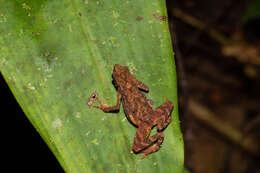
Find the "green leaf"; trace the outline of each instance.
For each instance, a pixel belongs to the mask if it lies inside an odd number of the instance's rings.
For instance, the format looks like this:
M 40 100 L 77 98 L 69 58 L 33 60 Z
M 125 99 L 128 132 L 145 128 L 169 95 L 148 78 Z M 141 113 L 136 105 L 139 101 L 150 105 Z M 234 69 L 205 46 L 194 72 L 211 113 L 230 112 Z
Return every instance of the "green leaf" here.
M 26 115 L 51 149 L 66 172 L 78 173 L 83 172 L 164 172 L 183 172 L 183 141 L 178 118 L 177 91 L 176 75 L 171 42 L 167 22 L 158 16 L 166 16 L 166 8 L 165 1 L 155 0 L 127 0 L 123 2 L 112 0 L 63 0 L 59 1 L 43 0 L 0 0 L 0 66 L 1 72 Z M 93 91 L 97 91 L 101 99 L 110 105 L 114 105 L 116 101 L 116 92 L 111 82 L 112 69 L 114 64 L 128 65 L 131 70 L 135 69 L 137 79 L 149 86 L 150 92 L 146 96 L 154 101 L 154 108 L 163 103 L 166 97 L 176 105 L 172 115 L 173 121 L 164 132 L 165 139 L 161 149 L 140 161 L 141 155 L 135 155 L 131 153 L 132 144 L 136 129 L 126 120 L 122 106 L 119 114 L 106 114 L 99 110 L 87 108 L 86 102 Z

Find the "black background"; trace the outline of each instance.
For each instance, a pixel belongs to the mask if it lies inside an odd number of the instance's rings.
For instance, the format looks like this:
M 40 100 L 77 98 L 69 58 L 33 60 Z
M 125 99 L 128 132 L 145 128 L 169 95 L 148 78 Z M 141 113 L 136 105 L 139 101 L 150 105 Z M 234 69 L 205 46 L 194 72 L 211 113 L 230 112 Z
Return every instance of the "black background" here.
M 53 154 L 40 136 L 29 121 L 16 101 L 8 86 L 1 75 L 0 79 L 1 95 L 1 102 L 2 100 L 1 109 L 1 128 L 2 126 L 1 135 L 5 138 L 1 138 L 1 142 L 4 146 L 2 147 L 4 155 L 1 155 L 3 161 L 1 161 L 1 170 L 5 170 L 9 173 L 18 172 L 33 172 L 37 173 L 41 172 L 64 173 L 63 169 L 61 167 Z M 6 168 L 2 168 L 3 165 Z

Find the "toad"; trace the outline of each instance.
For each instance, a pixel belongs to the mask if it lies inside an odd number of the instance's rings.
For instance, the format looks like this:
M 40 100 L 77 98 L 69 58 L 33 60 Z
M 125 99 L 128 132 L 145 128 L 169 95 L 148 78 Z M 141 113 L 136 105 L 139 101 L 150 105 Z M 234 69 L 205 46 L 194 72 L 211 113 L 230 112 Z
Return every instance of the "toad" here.
M 100 109 L 105 113 L 112 112 L 118 112 L 120 109 L 120 105 L 121 101 L 122 101 L 125 114 L 127 118 L 137 129 L 134 139 L 132 149 L 135 154 L 143 153 L 145 155 L 140 159 L 144 159 L 148 155 L 159 150 L 163 142 L 164 138 L 163 130 L 168 126 L 171 121 L 171 114 L 173 110 L 173 103 L 166 98 L 165 102 L 155 109 L 153 109 L 150 100 L 146 98 L 142 91 L 149 92 L 149 88 L 143 83 L 136 79 L 134 70 L 132 75 L 128 67 L 115 64 L 112 75 L 114 85 L 117 91 L 117 102 L 115 106 L 107 106 L 101 102 L 97 94 L 94 94 L 95 100 L 96 98 L 100 105 L 93 107 Z M 157 129 L 157 133 L 152 136 L 150 136 L 151 131 L 155 126 Z

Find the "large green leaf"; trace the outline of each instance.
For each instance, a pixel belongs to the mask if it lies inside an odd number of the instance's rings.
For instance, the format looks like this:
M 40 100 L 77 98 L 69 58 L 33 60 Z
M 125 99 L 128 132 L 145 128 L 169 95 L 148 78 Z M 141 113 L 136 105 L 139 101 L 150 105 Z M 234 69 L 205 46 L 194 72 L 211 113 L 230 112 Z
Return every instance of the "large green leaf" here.
M 183 141 L 179 125 L 177 105 L 177 89 L 175 68 L 171 43 L 167 22 L 161 17 L 166 15 L 165 0 L 62 0 L 58 1 L 48 0 L 0 0 L 0 64 L 1 72 L 22 108 L 31 122 L 52 150 L 66 172 L 114 172 L 171 172 L 178 173 L 183 171 Z M 162 148 L 157 152 L 150 155 L 145 160 L 139 160 L 142 155 L 135 155 L 131 153 L 132 144 L 136 129 L 126 119 L 122 109 L 119 114 L 106 114 L 99 110 L 87 108 L 86 102 L 91 93 L 96 89 L 101 99 L 113 106 L 116 102 L 116 92 L 111 82 L 111 73 L 115 63 L 129 66 L 131 70 L 135 69 L 137 78 L 150 87 L 150 92 L 146 95 L 154 101 L 155 108 L 164 102 L 166 97 L 174 103 L 173 121 L 165 131 L 165 138 Z

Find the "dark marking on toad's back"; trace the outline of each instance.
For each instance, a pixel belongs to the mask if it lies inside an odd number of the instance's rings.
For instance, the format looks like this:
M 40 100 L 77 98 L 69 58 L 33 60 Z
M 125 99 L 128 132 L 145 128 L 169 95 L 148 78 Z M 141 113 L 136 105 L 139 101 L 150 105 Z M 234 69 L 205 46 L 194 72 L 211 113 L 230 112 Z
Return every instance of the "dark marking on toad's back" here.
M 137 127 L 137 131 L 134 140 L 132 149 L 135 154 L 144 153 L 142 159 L 148 155 L 159 150 L 163 142 L 164 138 L 163 130 L 168 126 L 171 121 L 171 115 L 173 108 L 173 103 L 167 100 L 161 105 L 155 109 L 152 109 L 151 103 L 141 91 L 149 92 L 149 88 L 144 84 L 135 78 L 135 71 L 132 75 L 127 66 L 121 66 L 115 63 L 114 68 L 112 75 L 113 79 L 113 83 L 117 91 L 117 105 L 108 107 L 104 105 L 98 97 L 97 93 L 93 93 L 91 98 L 90 105 L 92 105 L 93 99 L 97 99 L 100 105 L 93 107 L 100 109 L 104 112 L 112 112 L 119 111 L 121 101 L 122 101 L 125 114 L 127 118 L 133 125 Z M 151 131 L 153 127 L 157 127 L 157 132 L 154 136 L 150 136 Z

